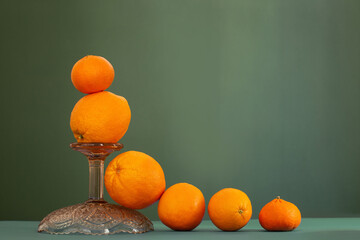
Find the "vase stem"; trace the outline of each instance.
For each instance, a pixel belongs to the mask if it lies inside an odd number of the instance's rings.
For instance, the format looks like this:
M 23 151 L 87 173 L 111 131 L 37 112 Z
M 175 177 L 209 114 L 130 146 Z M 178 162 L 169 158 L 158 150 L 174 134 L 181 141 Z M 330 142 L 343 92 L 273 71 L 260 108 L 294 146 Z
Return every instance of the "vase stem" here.
M 89 200 L 92 201 L 103 201 L 103 197 L 104 175 L 104 159 L 90 159 L 89 157 Z

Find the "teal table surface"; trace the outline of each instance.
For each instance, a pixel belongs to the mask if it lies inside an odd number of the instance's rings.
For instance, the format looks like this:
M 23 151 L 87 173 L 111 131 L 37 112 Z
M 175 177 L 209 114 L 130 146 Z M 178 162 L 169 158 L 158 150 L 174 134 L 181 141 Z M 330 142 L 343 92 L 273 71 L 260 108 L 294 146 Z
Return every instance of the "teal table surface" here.
M 95 239 L 149 239 L 185 239 L 189 240 L 194 239 L 218 239 L 222 240 L 231 239 L 238 239 L 243 240 L 252 239 L 256 240 L 269 239 L 318 239 L 335 240 L 356 239 L 360 240 L 360 218 L 304 218 L 298 228 L 291 232 L 268 232 L 262 229 L 260 225 L 256 219 L 251 220 L 243 229 L 235 232 L 224 232 L 219 230 L 209 221 L 203 221 L 195 230 L 187 232 L 183 231 L 172 231 L 158 221 L 154 221 L 155 231 L 141 234 L 132 234 L 122 233 L 113 235 L 97 236 L 75 234 L 71 235 L 53 235 L 45 233 L 37 233 L 37 227 L 40 222 L 30 221 L 0 221 L 0 240 L 24 239 L 28 240 L 37 239 L 35 240 L 49 239 L 68 240 Z

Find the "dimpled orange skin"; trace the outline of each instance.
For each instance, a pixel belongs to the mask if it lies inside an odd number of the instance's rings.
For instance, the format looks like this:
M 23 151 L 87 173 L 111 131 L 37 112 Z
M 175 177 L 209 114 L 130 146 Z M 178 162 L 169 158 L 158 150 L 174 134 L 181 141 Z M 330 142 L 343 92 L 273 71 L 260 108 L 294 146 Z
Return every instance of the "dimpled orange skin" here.
M 115 75 L 113 67 L 109 61 L 102 57 L 98 56 L 89 55 L 84 57 L 75 63 L 73 67 L 71 72 L 71 76 L 72 82 L 76 89 L 83 93 L 87 94 L 102 91 L 108 88 L 112 83 Z
M 86 95 L 77 102 L 72 111 L 70 121 L 70 126 L 75 138 L 79 142 L 101 142 L 114 143 L 119 141 L 125 134 L 129 126 L 131 118 L 131 112 L 127 101 L 124 97 L 116 95 L 110 92 L 103 91 L 97 93 Z
M 134 209 L 141 209 L 151 205 L 158 200 L 164 191 L 166 184 L 163 170 L 158 162 L 150 156 L 144 153 L 135 151 L 129 151 L 120 154 L 111 161 L 106 169 L 104 180 L 107 191 L 112 199 L 119 204 L 126 207 Z
M 237 189 L 231 188 L 225 188 L 214 194 L 210 200 L 208 206 L 208 210 L 209 216 L 214 225 L 220 229 L 224 231 L 236 231 L 240 229 L 246 225 L 249 221 L 252 215 L 252 206 L 250 200 L 247 195 L 243 192 Z
M 190 184 L 186 183 L 179 183 L 172 186 L 166 190 L 160 199 L 158 206 L 158 213 L 159 217 L 163 224 L 172 229 L 178 231 L 190 231 L 197 227 L 201 222 L 203 218 L 205 211 L 205 200 L 203 195 L 201 191 L 196 187 Z
M 289 231 L 293 230 L 299 226 L 301 222 L 301 214 L 299 209 L 293 204 L 278 197 L 267 204 L 261 209 L 259 216 L 259 222 L 263 228 L 269 231 Z

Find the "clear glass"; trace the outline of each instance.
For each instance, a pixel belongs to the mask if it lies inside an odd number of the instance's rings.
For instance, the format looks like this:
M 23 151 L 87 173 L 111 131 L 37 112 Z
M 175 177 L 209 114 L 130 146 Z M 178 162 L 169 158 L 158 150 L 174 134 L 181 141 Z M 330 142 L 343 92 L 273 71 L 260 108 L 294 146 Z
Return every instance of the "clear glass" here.
M 73 143 L 69 146 L 73 149 L 82 153 L 88 158 L 89 164 L 89 196 L 86 202 L 62 208 L 54 211 L 47 215 L 41 222 L 38 227 L 38 232 L 47 232 L 53 234 L 62 234 L 77 233 L 95 235 L 100 235 L 113 234 L 121 232 L 136 233 L 143 233 L 154 229 L 151 221 L 145 216 L 137 211 L 119 205 L 109 204 L 103 199 L 104 173 L 104 162 L 107 156 L 114 151 L 118 151 L 122 149 L 124 145 L 117 143 Z

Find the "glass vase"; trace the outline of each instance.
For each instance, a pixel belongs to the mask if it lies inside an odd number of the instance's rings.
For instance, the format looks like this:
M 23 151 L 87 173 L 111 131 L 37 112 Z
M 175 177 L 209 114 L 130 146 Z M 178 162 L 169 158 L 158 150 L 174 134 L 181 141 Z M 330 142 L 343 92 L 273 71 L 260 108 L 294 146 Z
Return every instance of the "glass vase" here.
M 80 152 L 88 158 L 89 166 L 89 196 L 86 202 L 62 208 L 54 211 L 47 215 L 40 223 L 38 227 L 38 232 L 47 232 L 53 234 L 62 234 L 77 233 L 95 235 L 101 235 L 112 234 L 121 232 L 136 233 L 142 233 L 153 230 L 153 224 L 147 217 L 135 210 L 118 205 L 110 204 L 103 199 L 104 173 L 104 162 L 107 156 L 113 152 L 121 150 L 124 145 L 117 143 L 73 143 L 69 146 L 75 150 Z

